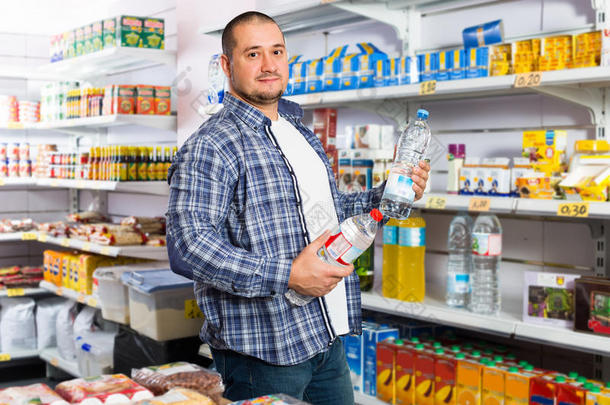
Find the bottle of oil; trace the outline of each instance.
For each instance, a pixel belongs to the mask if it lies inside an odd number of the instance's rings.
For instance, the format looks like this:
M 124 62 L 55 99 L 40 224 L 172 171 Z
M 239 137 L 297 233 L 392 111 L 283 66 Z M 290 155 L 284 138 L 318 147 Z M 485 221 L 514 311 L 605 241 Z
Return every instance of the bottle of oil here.
M 165 179 L 165 173 L 164 171 L 165 167 L 165 163 L 163 153 L 163 149 L 161 146 L 157 146 L 159 147 L 156 147 L 156 153 L 155 174 L 155 178 L 154 180 L 160 181 Z
M 156 166 L 157 160 L 154 147 L 149 147 L 147 148 L 148 152 L 147 177 L 147 181 L 152 181 L 156 180 Z
M 137 174 L 137 147 L 128 147 L 127 151 L 128 155 L 127 160 L 127 181 L 138 181 Z
M 148 162 L 147 147 L 138 147 L 137 150 L 138 154 L 137 167 L 137 177 L 138 181 L 146 181 L 148 178 L 147 172 Z
M 127 181 L 128 179 L 128 158 L 127 147 L 125 146 L 120 146 L 119 149 L 119 181 Z
M 166 180 L 168 172 L 172 162 L 171 149 L 170 147 L 165 147 L 164 150 L 164 168 L 163 170 L 164 176 L 162 180 Z

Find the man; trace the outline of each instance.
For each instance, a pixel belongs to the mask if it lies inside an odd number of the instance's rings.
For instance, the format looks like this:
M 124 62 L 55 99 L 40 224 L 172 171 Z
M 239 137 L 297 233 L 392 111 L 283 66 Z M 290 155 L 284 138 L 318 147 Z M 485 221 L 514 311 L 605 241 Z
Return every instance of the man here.
M 379 205 L 383 188 L 349 195 L 338 192 L 328 160 L 317 137 L 301 123 L 303 113 L 299 106 L 281 98 L 288 81 L 287 53 L 283 34 L 271 17 L 255 12 L 247 12 L 227 23 L 222 38 L 222 67 L 229 80 L 230 92 L 225 96 L 223 109 L 203 124 L 181 148 L 169 173 L 171 187 L 168 214 L 168 250 L 173 271 L 194 279 L 196 297 L 206 319 L 200 337 L 210 345 L 216 366 L 223 378 L 226 398 L 237 400 L 273 393 L 285 393 L 315 404 L 353 404 L 353 392 L 343 348 L 338 335 L 361 332 L 361 307 L 358 277 L 352 273 L 354 266 L 340 267 L 323 263 L 315 254 L 329 237 L 331 229 L 346 218 L 368 211 Z M 413 188 L 418 198 L 423 194 L 430 166 L 422 162 L 415 171 Z M 290 289 L 306 299 L 304 305 L 293 303 L 285 297 Z

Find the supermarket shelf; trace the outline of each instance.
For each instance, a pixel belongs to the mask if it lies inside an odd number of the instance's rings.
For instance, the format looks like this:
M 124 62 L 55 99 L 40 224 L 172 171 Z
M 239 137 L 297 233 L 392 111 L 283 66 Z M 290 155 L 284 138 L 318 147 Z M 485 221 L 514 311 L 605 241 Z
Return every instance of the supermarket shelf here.
M 572 202 L 571 201 L 561 200 L 544 200 L 522 199 L 518 199 L 516 209 L 516 213 L 522 215 L 535 215 L 552 216 L 556 215 L 560 204 Z M 606 219 L 610 218 L 610 203 L 606 202 L 588 202 L 589 208 L 588 218 L 601 218 Z
M 94 308 L 101 308 L 101 307 L 98 301 L 95 297 L 79 293 L 73 290 L 66 288 L 57 286 L 49 282 L 45 281 L 41 281 L 40 286 L 43 289 L 56 295 L 60 296 L 85 304 Z
M 174 67 L 176 63 L 176 52 L 164 50 L 122 47 L 115 47 L 82 56 L 47 64 L 40 67 L 36 73 L 42 75 L 61 76 L 72 79 L 84 79 L 98 77 L 101 75 L 111 75 L 133 70 L 162 64 Z
M 438 208 L 426 208 L 426 206 L 431 199 L 438 199 L 440 198 L 445 200 L 445 207 L 441 209 L 455 211 L 468 210 L 471 198 L 489 198 L 490 202 L 490 206 L 489 211 L 497 213 L 510 213 L 514 212 L 515 198 L 501 197 L 471 196 L 459 195 L 440 193 L 426 193 L 423 198 L 415 203 L 415 207 L 419 208 L 434 209 L 440 209 Z M 540 200 L 530 200 L 533 201 L 542 201 Z
M 43 121 L 37 123 L 25 124 L 25 127 L 31 129 L 55 129 L 59 130 L 64 129 L 91 130 L 99 128 L 111 127 L 129 125 L 135 125 L 156 128 L 171 131 L 176 131 L 176 116 L 168 115 L 154 115 L 132 114 L 116 114 L 114 115 L 106 115 L 95 117 L 89 117 L 47 122 Z
M 41 232 L 38 235 L 38 241 L 44 243 L 62 246 L 113 257 L 123 256 L 150 259 L 151 260 L 167 260 L 167 251 L 165 247 L 154 247 L 142 245 L 126 246 L 105 246 L 75 239 L 60 237 L 53 237 Z
M 8 242 L 19 241 L 23 240 L 23 232 L 17 232 L 15 233 L 0 233 L 0 242 Z
M 28 178 L 0 178 L 0 186 L 24 186 L 35 185 L 36 183 L 36 179 L 30 177 Z
M 57 348 L 48 348 L 42 350 L 39 355 L 41 359 L 45 361 L 53 366 L 58 368 L 75 377 L 80 377 L 80 373 L 78 369 L 78 363 L 75 361 L 69 361 L 62 358 L 59 354 Z
M 129 182 L 111 181 L 80 180 L 60 179 L 36 179 L 35 183 L 39 186 L 84 189 L 112 191 L 159 195 L 169 195 L 169 187 L 166 181 L 133 181 Z
M 555 71 L 541 72 L 541 82 L 539 87 L 514 88 L 515 75 L 511 75 L 479 78 L 437 82 L 435 93 L 427 95 L 419 95 L 420 83 L 415 84 L 340 91 L 322 92 L 291 96 L 286 98 L 295 102 L 306 108 L 316 108 L 321 106 L 346 105 L 367 101 L 391 99 L 416 99 L 420 100 L 439 99 L 445 99 L 527 93 L 552 86 L 599 87 L 610 87 L 610 67 L 592 67 L 588 68 L 570 69 Z
M 354 391 L 354 395 L 355 403 L 359 405 L 388 405 L 388 403 L 380 400 L 375 397 L 358 392 Z
M 6 353 L 0 352 L 0 368 L 3 363 L 18 360 L 22 360 L 26 359 L 35 358 L 39 356 L 38 350 L 21 350 L 16 352 Z
M 35 80 L 46 80 L 44 81 L 62 80 L 61 76 L 57 76 L 52 74 L 47 74 L 39 72 L 36 67 L 21 66 L 13 65 L 3 65 L 4 66 L 0 66 L 0 78 L 6 79 Z
M 581 351 L 585 351 L 605 356 L 610 355 L 610 338 L 604 336 L 587 333 L 577 332 L 576 331 L 529 323 L 520 322 L 515 325 L 515 336 L 522 340 L 528 340 L 543 343 L 549 343 L 554 345 L 558 345 Z
M 7 289 L 0 290 L 0 297 L 13 297 L 28 296 L 32 296 L 48 294 L 47 290 L 43 288 L 13 288 Z
M 441 323 L 452 326 L 505 336 L 509 336 L 513 334 L 514 330 L 514 324 L 521 319 L 513 313 L 502 312 L 500 316 L 490 316 L 475 314 L 464 309 L 456 309 L 448 307 L 440 300 L 426 296 L 424 303 L 416 303 L 408 302 L 387 298 L 377 294 L 367 293 L 362 293 L 362 308 L 427 321 Z

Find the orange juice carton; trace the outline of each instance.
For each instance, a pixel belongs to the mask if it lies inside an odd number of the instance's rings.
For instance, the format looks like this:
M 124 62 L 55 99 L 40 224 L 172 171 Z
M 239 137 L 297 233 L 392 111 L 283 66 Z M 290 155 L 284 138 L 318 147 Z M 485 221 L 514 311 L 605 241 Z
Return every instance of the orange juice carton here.
M 415 381 L 414 377 L 415 357 L 415 343 L 410 342 L 400 347 L 398 347 L 396 351 L 395 375 L 396 405 L 415 405 Z
M 377 379 L 376 383 L 377 391 L 377 398 L 388 403 L 394 403 L 395 399 L 395 367 L 397 346 L 401 345 L 402 341 L 389 338 L 377 344 L 377 360 L 376 364 Z
M 456 405 L 456 382 L 457 360 L 455 356 L 452 352 L 446 352 L 442 349 L 437 349 L 435 352 L 436 356 L 435 363 L 434 399 L 434 405 Z
M 586 405 L 586 397 L 587 389 L 585 385 L 589 386 L 587 383 L 586 378 L 577 376 L 579 375 L 575 372 L 570 372 L 565 382 L 557 384 L 557 395 L 556 400 L 558 404 L 567 405 Z
M 61 263 L 60 252 L 50 250 L 46 250 L 44 253 L 44 267 L 43 274 L 44 280 L 49 282 L 57 286 L 61 286 L 62 284 L 61 271 L 60 273 Z
M 567 135 L 566 131 L 562 130 L 541 130 L 537 131 L 523 131 L 522 156 L 529 158 L 535 170 L 545 173 L 545 175 L 550 176 L 563 172 L 567 166 L 566 157 Z
M 363 392 L 368 395 L 373 396 L 377 396 L 377 343 L 390 338 L 398 339 L 398 329 L 389 327 L 385 325 L 376 325 L 369 328 L 363 328 L 364 354 L 363 384 L 364 389 Z
M 604 389 L 598 385 L 591 385 L 588 390 L 586 394 L 586 405 L 610 405 L 610 391 Z
M 564 383 L 566 380 L 566 376 L 559 373 L 548 373 L 531 379 L 530 386 L 530 405 L 550 405 L 555 404 L 557 394 L 558 384 Z
M 530 394 L 530 383 L 531 379 L 539 375 L 539 373 L 535 372 L 533 366 L 529 365 L 526 365 L 522 368 L 514 367 L 510 367 L 506 373 L 505 378 L 505 405 L 525 405 L 529 404 Z
M 419 344 L 415 346 L 415 365 L 414 369 L 415 385 L 415 404 L 420 405 L 434 405 L 434 378 L 435 354 L 430 350 L 425 348 L 423 344 Z
M 505 367 L 491 360 L 483 369 L 482 374 L 481 386 L 482 390 L 482 405 L 504 405 L 505 401 L 505 394 L 506 390 L 505 385 L 505 379 L 508 368 Z
M 480 363 L 480 353 L 479 355 L 479 359 L 468 357 L 463 353 L 459 353 L 456 355 L 457 363 L 457 373 L 456 380 L 457 402 L 458 405 L 480 405 L 481 395 L 481 384 L 482 370 L 484 365 Z

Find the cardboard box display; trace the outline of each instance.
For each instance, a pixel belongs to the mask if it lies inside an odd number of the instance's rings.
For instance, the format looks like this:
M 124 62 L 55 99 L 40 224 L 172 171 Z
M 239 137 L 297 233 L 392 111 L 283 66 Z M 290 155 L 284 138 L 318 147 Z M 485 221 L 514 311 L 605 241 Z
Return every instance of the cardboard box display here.
M 109 48 L 116 47 L 117 41 L 117 21 L 115 18 L 113 18 L 102 20 L 102 34 L 103 48 Z
M 523 317 L 523 322 L 546 324 L 566 328 L 572 328 L 574 324 L 574 282 L 577 277 L 576 275 L 566 274 L 535 272 L 525 272 L 524 276 Z
M 358 88 L 359 82 L 358 72 L 359 72 L 359 53 L 353 53 L 345 56 L 341 60 L 342 69 L 341 71 L 340 88 L 343 90 L 350 89 L 354 89 Z
M 91 25 L 92 29 L 92 33 L 90 41 L 91 43 L 91 52 L 96 52 L 102 50 L 104 46 L 103 39 L 103 21 L 96 21 Z
M 146 85 L 136 85 L 136 114 L 155 115 L 155 105 L 154 86 Z
M 307 78 L 308 66 L 311 61 L 296 61 L 293 66 L 292 70 L 294 79 L 293 84 L 292 94 L 296 95 L 306 93 L 307 89 Z
M 362 42 L 357 44 L 357 45 L 361 52 L 358 57 L 359 61 L 358 63 L 359 69 L 359 88 L 364 88 L 373 87 L 375 84 L 375 69 L 381 59 L 381 66 L 383 66 L 383 61 L 387 59 L 388 56 L 371 43 Z
M 324 77 L 322 89 L 324 91 L 333 91 L 340 90 L 341 86 L 342 59 L 345 55 L 345 54 L 348 47 L 347 45 L 341 46 L 334 49 L 324 59 Z
M 286 89 L 284 93 L 284 96 L 289 96 L 293 94 L 295 77 L 294 76 L 294 66 L 300 59 L 302 55 L 294 55 L 289 58 L 288 62 L 289 72 L 289 78 Z
M 160 115 L 171 115 L 171 86 L 154 86 L 154 98 L 155 102 L 154 109 L 155 114 Z
M 141 18 L 133 16 L 119 16 L 116 20 L 115 35 L 116 33 L 116 45 L 124 47 L 143 47 L 141 36 L 143 24 L 143 20 Z
M 377 363 L 377 343 L 390 338 L 398 339 L 398 330 L 394 328 L 379 326 L 375 326 L 371 328 L 363 328 L 364 350 L 364 393 L 371 396 L 376 396 L 377 392 L 377 371 L 376 367 Z
M 437 75 L 438 71 L 439 61 L 439 52 L 433 52 L 429 53 L 417 55 L 418 61 L 419 76 L 420 82 L 436 80 Z
M 310 60 L 307 66 L 306 87 L 306 93 L 310 93 L 319 92 L 323 90 L 324 58 L 318 58 L 316 59 Z
M 565 171 L 566 161 L 565 157 L 567 144 L 567 135 L 566 131 L 560 130 L 542 130 L 538 131 L 527 131 L 523 132 L 522 157 L 528 157 L 535 170 L 545 173 L 548 177 Z

